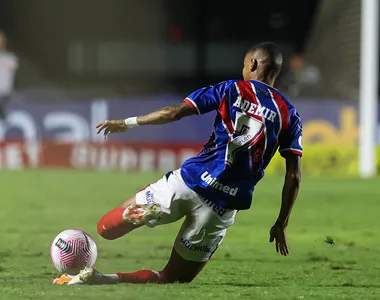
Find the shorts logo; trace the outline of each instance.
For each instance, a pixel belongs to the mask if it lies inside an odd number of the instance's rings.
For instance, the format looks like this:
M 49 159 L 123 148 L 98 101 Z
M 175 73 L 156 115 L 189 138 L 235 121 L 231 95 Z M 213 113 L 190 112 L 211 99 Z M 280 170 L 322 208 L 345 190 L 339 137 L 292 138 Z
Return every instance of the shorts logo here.
M 206 204 L 215 212 L 221 217 L 225 214 L 227 210 L 221 206 L 212 201 L 211 200 L 200 197 L 201 200 Z
M 147 204 L 151 204 L 154 203 L 154 194 L 150 191 L 146 191 L 146 202 Z
M 190 250 L 197 252 L 203 252 L 208 253 L 212 252 L 213 248 L 205 245 L 195 245 L 188 240 L 186 239 L 181 238 L 180 241 L 182 245 Z
M 208 171 L 206 171 L 201 175 L 201 179 L 210 186 L 217 190 L 221 191 L 232 196 L 236 196 L 237 192 L 238 192 L 238 188 L 231 188 L 230 186 L 226 185 L 223 184 L 219 182 L 208 173 Z

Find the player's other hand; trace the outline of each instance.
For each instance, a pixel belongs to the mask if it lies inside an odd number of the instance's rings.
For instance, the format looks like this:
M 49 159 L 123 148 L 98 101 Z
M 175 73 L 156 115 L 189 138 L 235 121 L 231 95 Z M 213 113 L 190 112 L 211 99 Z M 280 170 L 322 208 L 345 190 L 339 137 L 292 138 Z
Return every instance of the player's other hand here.
M 96 126 L 97 130 L 97 134 L 100 134 L 104 129 L 103 135 L 105 140 L 109 134 L 114 133 L 119 133 L 128 131 L 129 128 L 126 126 L 124 120 L 107 120 L 101 123 L 100 123 Z
M 287 245 L 285 229 L 281 226 L 277 225 L 275 225 L 271 228 L 270 233 L 270 237 L 269 241 L 272 242 L 270 243 L 275 242 L 276 251 L 281 254 L 281 255 L 286 256 L 290 253 L 289 252 Z

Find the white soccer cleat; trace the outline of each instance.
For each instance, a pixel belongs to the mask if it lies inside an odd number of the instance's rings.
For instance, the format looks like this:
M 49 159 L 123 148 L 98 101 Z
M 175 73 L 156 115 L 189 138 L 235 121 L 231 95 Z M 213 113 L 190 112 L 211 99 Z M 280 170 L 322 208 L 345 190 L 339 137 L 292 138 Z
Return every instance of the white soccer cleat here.
M 131 223 L 135 225 L 138 225 L 146 223 L 147 221 L 154 220 L 154 219 L 159 220 L 163 212 L 159 204 L 144 204 L 142 205 L 138 204 L 136 205 L 129 205 L 125 210 L 123 214 L 123 219 L 127 222 Z
M 106 284 L 110 283 L 109 280 L 96 270 L 92 268 L 86 268 L 82 270 L 81 270 L 78 275 L 74 276 L 67 284 L 70 285 L 74 285 L 85 284 L 89 285 L 96 284 Z

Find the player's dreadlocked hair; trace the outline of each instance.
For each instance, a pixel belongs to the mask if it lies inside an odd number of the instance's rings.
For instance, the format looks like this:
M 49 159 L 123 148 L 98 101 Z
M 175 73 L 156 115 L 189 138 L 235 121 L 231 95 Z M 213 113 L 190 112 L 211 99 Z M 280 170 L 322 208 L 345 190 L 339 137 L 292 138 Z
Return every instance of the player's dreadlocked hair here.
M 252 47 L 248 52 L 253 54 L 264 66 L 267 73 L 273 76 L 277 76 L 281 70 L 283 59 L 282 53 L 279 46 L 272 42 L 263 42 Z

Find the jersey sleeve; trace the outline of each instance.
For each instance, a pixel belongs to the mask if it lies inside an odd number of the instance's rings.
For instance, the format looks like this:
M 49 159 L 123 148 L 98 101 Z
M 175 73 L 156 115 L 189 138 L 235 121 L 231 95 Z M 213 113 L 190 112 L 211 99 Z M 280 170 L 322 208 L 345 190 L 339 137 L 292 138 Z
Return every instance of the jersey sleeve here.
M 197 114 L 204 114 L 214 110 L 218 109 L 220 103 L 227 89 L 230 85 L 228 81 L 226 81 L 221 83 L 199 89 L 190 94 L 190 95 L 183 100 L 190 105 Z
M 282 156 L 287 152 L 291 151 L 290 152 L 299 156 L 302 156 L 303 152 L 302 141 L 302 122 L 300 117 L 297 111 L 293 108 L 290 112 L 288 126 L 284 133 L 280 136 L 279 151 Z

